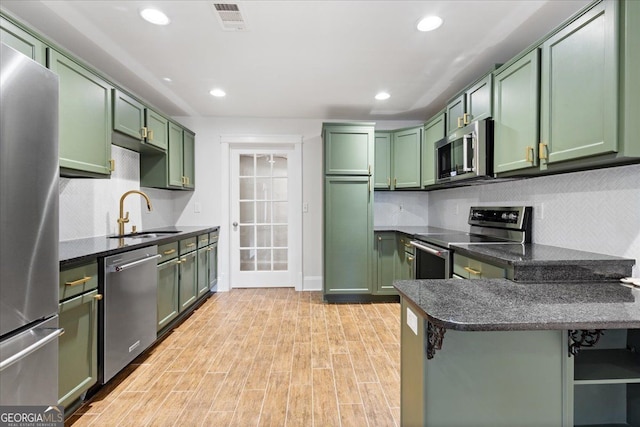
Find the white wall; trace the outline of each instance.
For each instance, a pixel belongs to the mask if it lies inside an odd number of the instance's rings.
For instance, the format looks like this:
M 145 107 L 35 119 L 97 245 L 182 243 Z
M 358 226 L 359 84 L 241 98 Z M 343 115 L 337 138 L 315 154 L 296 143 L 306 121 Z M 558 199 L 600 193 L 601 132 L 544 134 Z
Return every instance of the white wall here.
M 429 193 L 420 191 L 376 191 L 374 201 L 374 226 L 399 225 L 424 225 L 429 224 L 428 207 Z
M 309 204 L 309 211 L 303 214 L 303 260 L 304 290 L 319 289 L 322 283 L 323 266 L 322 261 L 323 223 L 322 206 L 323 194 L 322 147 L 321 133 L 323 120 L 317 119 L 269 119 L 206 117 L 178 117 L 177 120 L 196 133 L 196 192 L 178 194 L 175 199 L 175 214 L 178 225 L 219 225 L 226 228 L 229 224 L 222 224 L 222 209 L 228 209 L 228 200 L 221 200 L 222 191 L 220 187 L 222 169 L 221 162 L 228 162 L 221 157 L 220 135 L 302 135 L 303 203 Z M 229 266 L 229 243 L 222 238 L 219 243 L 220 279 L 223 290 L 228 282 Z M 383 130 L 400 128 L 417 124 L 417 122 L 399 121 L 376 122 L 376 129 Z M 201 208 L 199 213 L 194 212 L 197 203 Z
M 115 161 L 115 169 L 110 179 L 60 178 L 59 186 L 60 204 L 60 240 L 62 241 L 113 234 L 117 233 L 117 219 L 119 215 L 119 201 L 122 194 L 133 189 L 140 190 L 139 154 L 135 152 L 112 145 L 112 157 Z M 125 211 L 130 211 L 130 223 L 126 224 L 127 229 L 136 224 L 139 230 L 173 225 L 176 221 L 172 191 L 142 188 L 143 191 L 151 198 L 153 210 L 147 213 L 145 201 L 138 195 L 129 195 L 125 201 Z

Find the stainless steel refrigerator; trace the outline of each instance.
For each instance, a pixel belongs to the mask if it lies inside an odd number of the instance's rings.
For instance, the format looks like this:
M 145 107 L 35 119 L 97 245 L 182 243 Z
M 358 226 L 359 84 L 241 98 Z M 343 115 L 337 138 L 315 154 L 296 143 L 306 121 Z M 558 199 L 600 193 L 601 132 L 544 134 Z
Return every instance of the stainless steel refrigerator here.
M 49 70 L 2 43 L 0 54 L 1 67 L 0 72 L 0 405 L 58 405 L 58 337 L 62 331 L 58 326 L 58 279 L 59 271 L 58 248 L 59 213 L 58 162 L 58 77 Z

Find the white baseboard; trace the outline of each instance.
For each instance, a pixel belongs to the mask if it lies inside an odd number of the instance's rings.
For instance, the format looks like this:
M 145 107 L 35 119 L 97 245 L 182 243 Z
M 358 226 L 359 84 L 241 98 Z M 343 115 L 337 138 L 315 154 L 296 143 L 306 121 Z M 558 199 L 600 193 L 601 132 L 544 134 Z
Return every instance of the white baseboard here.
M 323 285 L 323 276 L 305 276 L 303 280 L 303 291 L 322 291 Z

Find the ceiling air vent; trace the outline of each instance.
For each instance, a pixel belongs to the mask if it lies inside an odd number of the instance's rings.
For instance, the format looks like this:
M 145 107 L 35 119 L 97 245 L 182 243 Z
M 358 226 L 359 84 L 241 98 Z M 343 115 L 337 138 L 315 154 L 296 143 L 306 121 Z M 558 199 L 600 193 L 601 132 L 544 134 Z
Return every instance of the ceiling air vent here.
M 235 3 L 214 3 L 216 14 L 223 30 L 228 31 L 248 31 L 247 24 L 242 14 L 242 11 L 239 4 Z

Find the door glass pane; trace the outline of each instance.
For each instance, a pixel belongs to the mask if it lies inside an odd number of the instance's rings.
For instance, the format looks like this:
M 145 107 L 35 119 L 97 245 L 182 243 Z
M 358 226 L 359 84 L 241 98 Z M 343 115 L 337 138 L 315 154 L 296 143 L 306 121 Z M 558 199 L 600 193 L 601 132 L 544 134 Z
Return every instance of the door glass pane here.
M 276 154 L 241 154 L 240 159 L 240 174 L 238 178 L 240 223 L 239 227 L 240 251 L 240 271 L 288 271 L 288 196 L 287 159 L 286 155 Z
M 247 176 L 251 177 L 255 175 L 254 172 L 254 155 L 240 155 L 240 167 L 239 172 L 240 176 Z

